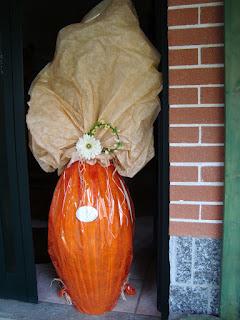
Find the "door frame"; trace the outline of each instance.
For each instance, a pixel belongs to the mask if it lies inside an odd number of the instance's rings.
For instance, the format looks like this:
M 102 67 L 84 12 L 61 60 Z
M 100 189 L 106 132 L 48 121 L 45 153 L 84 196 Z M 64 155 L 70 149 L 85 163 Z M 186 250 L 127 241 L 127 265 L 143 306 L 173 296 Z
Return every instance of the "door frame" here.
M 222 320 L 234 319 L 240 319 L 240 261 L 240 172 L 239 168 L 240 162 L 240 133 L 239 129 L 240 119 L 240 30 L 240 21 L 239 17 L 240 9 L 240 0 L 226 0 L 224 9 L 225 15 L 225 184 L 224 207 L 224 223 L 223 246 L 222 266 L 221 287 L 221 303 L 220 312 Z
M 2 189 L 6 194 L 2 193 L 1 204 L 4 204 L 0 213 L 0 241 L 1 271 L 0 277 L 2 287 L 1 296 L 8 298 L 18 298 L 24 301 L 33 302 L 37 302 L 37 291 L 35 267 L 33 251 L 31 223 L 29 198 L 28 177 L 26 144 L 25 133 L 25 118 L 22 55 L 21 14 L 21 2 L 17 0 L 10 0 L 4 1 L 1 7 L 0 36 L 0 80 L 1 118 L 2 124 L 5 130 L 2 137 L 6 146 L 1 155 L 2 161 L 6 161 L 5 170 L 6 176 L 4 182 L 6 186 Z M 9 269 L 7 256 L 12 256 L 12 267 Z M 9 240 L 13 244 L 9 247 Z M 4 236 L 5 232 L 9 233 Z M 5 230 L 6 226 L 8 231 Z
M 155 41 L 157 48 L 161 55 L 161 61 L 159 69 L 162 73 L 163 87 L 160 97 L 161 103 L 161 111 L 157 118 L 156 133 L 157 140 L 155 144 L 157 163 L 157 193 L 158 197 L 157 202 L 157 220 L 155 224 L 156 231 L 157 253 L 157 305 L 158 309 L 161 313 L 163 320 L 168 319 L 169 311 L 169 298 L 170 276 L 169 251 L 169 189 L 169 123 L 169 112 L 168 89 L 169 84 L 168 77 L 168 22 L 167 18 L 168 8 L 168 0 L 154 0 L 155 4 L 155 21 L 156 37 Z
M 158 194 L 157 205 L 157 213 L 155 219 L 155 225 L 157 249 L 157 286 L 158 290 L 157 305 L 163 316 L 163 319 L 168 316 L 169 308 L 169 237 L 168 233 L 169 219 L 169 173 L 168 120 L 168 53 L 167 30 L 167 0 L 153 0 L 155 13 L 156 45 L 161 54 L 161 64 L 160 68 L 163 75 L 163 90 L 160 96 L 162 110 L 156 121 L 157 138 L 155 144 L 156 148 L 157 170 L 157 190 Z M 23 263 L 25 267 L 26 284 L 27 292 L 26 301 L 37 302 L 37 289 L 33 250 L 32 245 L 31 214 L 30 216 L 29 193 L 26 144 L 25 135 L 25 119 L 24 96 L 22 55 L 22 6 L 22 1 L 14 0 L 4 1 L 4 6 L 10 4 L 10 15 L 9 19 L 11 34 L 10 33 L 11 43 L 8 48 L 11 52 L 12 66 L 12 80 L 13 80 L 11 93 L 14 98 L 13 122 L 15 135 L 16 159 L 17 172 L 16 181 L 18 181 L 19 213 L 21 217 L 21 227 L 23 247 Z

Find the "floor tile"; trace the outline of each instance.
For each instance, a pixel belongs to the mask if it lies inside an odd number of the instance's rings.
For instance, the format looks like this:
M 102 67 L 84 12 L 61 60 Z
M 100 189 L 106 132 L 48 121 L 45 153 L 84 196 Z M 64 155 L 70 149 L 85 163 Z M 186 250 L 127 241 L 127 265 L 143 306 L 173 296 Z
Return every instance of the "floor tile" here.
M 136 313 L 139 314 L 147 315 L 158 316 L 160 317 L 160 313 L 157 309 L 157 292 L 155 276 L 155 267 L 153 262 L 150 267 L 146 278 L 144 281 L 143 287 L 138 305 Z
M 0 317 L 2 316 L 4 320 L 63 320 L 128 320 L 157 320 L 160 318 L 150 316 L 138 315 L 122 312 L 109 312 L 103 315 L 97 316 L 91 316 L 83 314 L 79 312 L 73 307 L 65 305 L 43 302 L 36 304 L 27 303 L 11 300 L 6 300 L 0 299 Z
M 134 254 L 134 256 L 130 272 L 129 277 L 131 279 L 139 280 L 143 280 L 146 276 L 147 271 L 149 267 L 152 256 L 151 250 L 145 248 L 141 250 L 140 250 Z
M 57 293 L 58 291 L 58 287 L 57 282 L 53 282 L 51 287 L 51 283 L 53 279 L 57 277 L 56 273 L 52 264 L 37 264 L 36 267 L 37 276 L 38 296 L 39 301 L 48 302 L 54 303 L 65 304 L 66 302 L 64 298 L 60 298 Z
M 134 241 L 134 256 L 132 265 L 129 276 L 131 280 L 132 279 L 143 280 L 146 275 L 147 270 L 149 266 L 153 252 L 152 248 L 153 230 L 152 217 L 141 217 L 136 219 L 136 223 Z
M 152 246 L 153 236 L 153 218 L 151 217 L 138 217 L 140 218 L 136 218 L 135 230 L 134 241 L 134 249 L 137 251 L 142 248 L 147 248 Z
M 142 287 L 142 281 L 138 280 L 131 280 L 130 283 L 136 290 L 136 295 L 132 296 L 129 296 L 125 295 L 126 300 L 123 300 L 121 296 L 120 297 L 118 302 L 116 306 L 113 310 L 113 311 L 126 312 L 131 313 L 135 313 L 135 311 L 137 307 L 138 301 L 141 293 Z

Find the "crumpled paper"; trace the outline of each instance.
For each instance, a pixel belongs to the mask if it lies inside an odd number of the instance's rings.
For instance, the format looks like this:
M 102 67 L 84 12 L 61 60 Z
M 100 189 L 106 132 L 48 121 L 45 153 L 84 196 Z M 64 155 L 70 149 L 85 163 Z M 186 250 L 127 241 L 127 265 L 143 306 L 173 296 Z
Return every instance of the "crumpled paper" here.
M 157 69 L 160 58 L 159 54 L 149 41 L 141 30 L 134 8 L 129 0 L 105 0 L 97 6 L 79 23 L 70 25 L 62 29 L 58 34 L 55 54 L 52 62 L 48 64 L 38 75 L 33 82 L 29 91 L 30 97 L 27 124 L 29 131 L 29 144 L 34 156 L 44 171 L 51 172 L 57 169 L 59 174 L 74 156 L 76 142 L 85 133 L 99 120 L 109 122 L 120 130 L 120 138 L 123 144 L 122 148 L 110 155 L 101 155 L 98 160 L 103 163 L 113 162 L 118 172 L 123 176 L 132 177 L 154 156 L 153 135 L 153 123 L 161 109 L 158 96 L 162 86 L 161 75 Z M 103 146 L 110 146 L 114 144 L 114 138 L 110 130 L 98 130 L 95 137 L 100 140 Z

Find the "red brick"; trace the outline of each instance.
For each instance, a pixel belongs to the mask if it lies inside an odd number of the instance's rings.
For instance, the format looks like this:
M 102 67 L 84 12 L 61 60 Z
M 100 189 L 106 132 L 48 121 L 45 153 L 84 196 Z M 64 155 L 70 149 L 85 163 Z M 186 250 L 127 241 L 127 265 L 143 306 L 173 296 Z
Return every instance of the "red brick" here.
M 183 200 L 188 201 L 223 201 L 223 187 L 221 186 L 186 186 L 172 185 L 170 189 L 170 197 L 171 201 Z
M 170 88 L 169 91 L 169 102 L 171 105 L 176 104 L 197 104 L 198 102 L 198 92 L 197 88 Z
M 219 2 L 219 0 L 168 0 L 168 4 L 169 6 L 178 5 L 183 5 L 196 4 L 201 3 L 199 4 L 206 3 Z
M 187 236 L 200 237 L 221 238 L 222 236 L 222 223 L 212 224 L 214 223 L 202 223 L 182 222 L 175 222 L 171 221 L 170 224 L 169 234 L 172 236 L 174 235 L 177 236 Z
M 186 205 L 170 204 L 170 217 L 173 218 L 198 219 L 199 217 L 199 205 Z
M 224 180 L 224 168 L 223 166 L 219 166 L 217 167 L 202 167 L 201 172 L 201 180 L 204 182 L 223 182 Z
M 224 47 L 213 47 L 209 48 L 202 48 L 201 51 L 201 63 L 204 64 L 215 64 L 224 63 Z
M 199 129 L 195 127 L 186 127 L 184 128 L 170 128 L 169 130 L 170 138 L 170 142 L 173 143 L 184 143 L 182 142 L 191 143 L 198 142 L 199 136 Z
M 224 7 L 222 6 L 212 6 L 208 7 L 202 7 L 200 10 L 200 23 L 222 23 L 224 20 Z
M 171 166 L 170 169 L 170 181 L 173 182 L 193 182 L 198 180 L 198 171 L 197 167 L 179 167 Z
M 222 220 L 223 218 L 223 206 L 221 205 L 203 205 L 201 211 L 201 219 L 206 220 Z
M 182 29 L 178 29 L 168 30 L 168 42 L 170 46 L 187 45 L 213 44 L 216 44 L 223 43 L 224 39 L 223 34 L 223 27 L 209 27 L 205 28 L 200 28 Z
M 186 8 L 182 9 L 168 10 L 168 24 L 169 26 L 178 25 L 191 25 L 198 24 L 198 9 L 196 8 Z
M 224 108 L 220 107 L 206 108 L 200 108 L 195 107 L 191 108 L 170 108 L 170 123 L 173 124 L 195 124 L 193 123 L 199 124 L 203 123 L 220 124 L 224 123 Z
M 201 138 L 202 143 L 223 143 L 224 141 L 224 127 L 202 127 L 202 140 Z
M 194 65 L 198 64 L 198 50 L 196 49 L 183 49 L 178 50 L 170 50 L 169 53 L 169 64 L 170 66 L 179 65 Z
M 199 68 L 195 69 L 182 69 L 169 70 L 169 81 L 170 85 L 184 85 L 184 84 L 188 85 L 209 84 L 220 84 L 224 83 L 224 68 Z
M 170 147 L 170 161 L 173 162 L 223 162 L 224 160 L 224 147 L 220 146 L 216 147 Z
M 214 103 L 212 104 L 222 103 L 220 104 L 224 103 L 224 87 L 202 87 L 200 93 L 200 102 L 203 104 L 209 104 Z

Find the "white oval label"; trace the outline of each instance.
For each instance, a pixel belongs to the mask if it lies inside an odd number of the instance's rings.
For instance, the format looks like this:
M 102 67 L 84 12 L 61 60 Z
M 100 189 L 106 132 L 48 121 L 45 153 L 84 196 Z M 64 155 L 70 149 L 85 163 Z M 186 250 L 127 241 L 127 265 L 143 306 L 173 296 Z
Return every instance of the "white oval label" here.
M 96 220 L 98 216 L 98 212 L 97 211 L 94 207 L 88 206 L 81 206 L 83 207 L 79 207 L 76 212 L 76 216 L 79 221 L 86 222 L 90 222 Z

